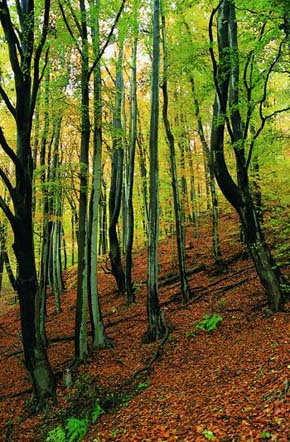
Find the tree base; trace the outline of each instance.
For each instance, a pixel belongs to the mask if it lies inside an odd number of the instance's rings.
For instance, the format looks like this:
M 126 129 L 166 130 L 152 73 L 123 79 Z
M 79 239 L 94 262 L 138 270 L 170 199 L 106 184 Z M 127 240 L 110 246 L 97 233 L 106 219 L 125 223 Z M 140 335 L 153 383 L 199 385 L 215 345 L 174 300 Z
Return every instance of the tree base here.
M 158 319 L 158 320 L 154 326 L 149 327 L 147 331 L 145 333 L 142 338 L 142 343 L 148 344 L 149 343 L 154 342 L 160 339 L 164 338 L 164 336 L 168 333 L 168 329 L 164 320 L 162 312 L 161 313 L 161 314 Z

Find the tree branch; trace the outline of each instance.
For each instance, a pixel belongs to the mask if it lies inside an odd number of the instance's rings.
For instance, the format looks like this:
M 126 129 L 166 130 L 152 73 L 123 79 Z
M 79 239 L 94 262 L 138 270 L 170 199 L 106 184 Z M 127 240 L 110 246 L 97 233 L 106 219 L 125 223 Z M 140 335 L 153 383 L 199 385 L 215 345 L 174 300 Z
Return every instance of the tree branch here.
M 74 42 L 77 49 L 80 55 L 82 56 L 82 52 L 77 40 L 73 33 L 73 32 L 67 19 L 61 1 L 58 2 L 60 8 L 61 14 L 67 29 Z
M 212 63 L 213 67 L 213 77 L 216 90 L 219 104 L 221 109 L 221 113 L 226 123 L 227 128 L 232 144 L 235 140 L 231 126 L 230 121 L 227 115 L 227 111 L 226 106 L 220 86 L 219 81 L 220 77 L 218 64 L 214 52 L 214 39 L 212 30 L 213 26 L 213 21 L 216 14 L 219 9 L 225 0 L 220 0 L 220 1 L 216 8 L 213 9 L 211 15 L 210 14 L 209 26 L 208 30 L 210 43 L 209 50 Z M 222 77 L 225 76 L 223 71 Z M 222 64 L 220 62 L 220 67 Z
M 255 142 L 258 137 L 262 131 L 265 125 L 266 121 L 273 117 L 275 115 L 287 111 L 290 107 L 288 107 L 275 111 L 270 114 L 266 116 L 263 115 L 263 106 L 267 98 L 267 88 L 270 76 L 276 64 L 279 60 L 282 53 L 282 46 L 286 40 L 285 38 L 280 42 L 277 55 L 271 63 L 267 72 L 266 77 L 264 81 L 263 94 L 261 99 L 259 102 L 259 112 L 261 123 L 252 140 L 250 146 L 247 160 L 246 164 L 246 168 L 248 169 L 251 159 Z
M 36 49 L 34 59 L 34 67 L 33 82 L 31 99 L 30 110 L 30 117 L 32 118 L 35 106 L 37 94 L 39 86 L 40 80 L 39 73 L 39 69 L 40 59 L 46 39 L 48 34 L 49 22 L 50 0 L 45 0 L 44 15 L 43 21 L 42 30 L 40 41 Z M 46 58 L 45 68 L 47 63 L 47 59 Z M 45 56 L 48 57 L 48 51 Z
M 90 69 L 88 75 L 88 82 L 94 70 L 104 53 L 107 47 L 108 46 L 114 31 L 119 20 L 125 5 L 126 1 L 127 0 L 122 0 L 122 2 L 111 29 L 102 48 L 99 53 Z
M 7 188 L 12 199 L 14 202 L 14 196 L 15 194 L 13 186 L 10 180 L 7 175 L 1 167 L 0 168 L 0 176 L 2 179 Z
M 3 100 L 6 105 L 7 108 L 13 116 L 15 119 L 16 113 L 16 111 L 8 96 L 3 88 L 0 83 L 0 94 Z
M 13 28 L 8 5 L 7 4 L 7 0 L 2 0 L 4 1 L 0 1 L 0 19 L 4 32 L 8 45 L 9 52 L 9 56 L 11 63 L 12 68 L 15 75 L 15 81 L 22 79 L 22 72 L 19 63 L 17 52 L 17 49 L 21 57 L 23 57 L 23 52 L 20 44 L 16 34 Z
M 18 158 L 14 151 L 11 148 L 8 144 L 5 138 L 2 127 L 0 127 L 0 144 L 5 152 L 13 162 L 17 168 L 22 169 L 22 167 Z
M 0 194 L 0 207 L 3 211 L 7 218 L 10 223 L 13 230 L 15 229 L 15 217 L 9 207 L 4 200 Z
M 66 0 L 66 4 L 67 3 L 71 14 L 74 20 L 76 26 L 78 30 L 80 35 L 82 36 L 82 30 L 80 22 L 79 22 L 73 9 L 71 3 L 70 5 L 70 0 L 68 3 Z

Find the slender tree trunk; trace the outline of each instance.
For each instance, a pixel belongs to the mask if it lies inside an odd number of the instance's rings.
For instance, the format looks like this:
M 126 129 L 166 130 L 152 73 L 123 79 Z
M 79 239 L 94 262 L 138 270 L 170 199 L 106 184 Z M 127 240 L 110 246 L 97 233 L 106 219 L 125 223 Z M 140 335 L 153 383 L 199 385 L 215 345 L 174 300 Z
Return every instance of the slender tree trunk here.
M 150 191 L 149 196 L 150 200 L 149 219 L 148 232 L 149 236 L 148 261 L 148 282 L 147 305 L 148 329 L 144 336 L 144 342 L 151 342 L 163 337 L 166 329 L 162 316 L 159 303 L 158 286 L 158 250 L 159 228 L 159 173 L 158 150 L 158 133 L 159 111 L 159 77 L 160 55 L 160 4 L 159 0 L 153 0 L 153 19 L 152 23 L 153 29 L 153 46 L 152 69 L 152 84 L 151 107 L 150 132 L 149 149 L 150 147 Z
M 175 142 L 168 117 L 168 88 L 167 86 L 168 82 L 167 77 L 168 73 L 167 66 L 167 54 L 166 39 L 165 16 L 163 11 L 162 14 L 162 31 L 163 53 L 163 80 L 162 84 L 163 98 L 163 120 L 170 151 L 170 164 L 173 196 L 176 233 L 176 238 L 178 254 L 178 260 L 182 294 L 183 302 L 188 302 L 190 295 L 190 291 L 186 275 L 185 260 L 184 231 L 182 223 L 182 218 L 181 214 L 180 201 L 178 186 L 177 170 L 175 154 Z
M 133 197 L 134 169 L 135 171 L 135 156 L 137 137 L 137 75 L 137 56 L 138 34 L 137 3 L 135 0 L 134 7 L 134 26 L 135 26 L 132 52 L 131 73 L 130 114 L 130 126 L 129 149 L 129 155 L 127 169 L 127 184 L 126 213 L 126 224 L 125 247 L 125 256 L 126 260 L 125 275 L 127 301 L 129 304 L 135 302 L 135 292 L 132 281 L 132 253 L 134 234 L 134 220 Z
M 93 165 L 93 171 L 92 188 L 90 204 L 89 235 L 89 297 L 90 317 L 92 329 L 92 348 L 100 348 L 112 346 L 106 335 L 103 322 L 100 305 L 98 292 L 97 269 L 98 241 L 99 213 L 99 207 L 101 191 L 102 155 L 102 107 L 101 84 L 101 76 L 100 65 L 95 66 L 94 75 L 94 142 Z M 93 40 L 94 57 L 96 57 L 100 51 L 99 38 L 99 0 L 92 3 L 95 9 L 91 25 Z
M 54 138 L 52 158 L 51 176 L 50 177 L 54 190 L 50 198 L 51 204 L 50 212 L 53 216 L 53 221 L 51 222 L 50 237 L 51 244 L 50 249 L 50 260 L 49 264 L 50 270 L 50 285 L 55 297 L 55 306 L 57 314 L 61 312 L 61 295 L 64 290 L 64 285 L 62 277 L 62 264 L 61 253 L 62 231 L 62 218 L 63 194 L 60 177 L 60 156 L 59 151 L 62 117 L 57 115 L 54 125 Z
M 123 43 L 121 43 L 117 65 L 116 82 L 116 93 L 114 114 L 113 121 L 113 149 L 112 156 L 111 179 L 111 183 L 109 199 L 110 224 L 109 229 L 110 251 L 109 255 L 111 263 L 112 273 L 115 278 L 119 293 L 124 294 L 126 289 L 125 284 L 125 275 L 122 266 L 120 245 L 117 230 L 117 225 L 120 213 L 122 193 L 123 169 L 123 164 L 124 152 L 122 144 L 123 135 L 122 137 L 121 113 L 123 90 L 123 74 L 122 70 L 123 56 Z
M 208 182 L 207 187 L 209 184 L 212 207 L 212 227 L 213 249 L 215 263 L 219 269 L 224 268 L 224 264 L 222 260 L 219 233 L 218 212 L 219 214 L 218 202 L 215 179 L 213 166 L 210 148 L 206 139 L 204 132 L 198 99 L 197 98 L 195 87 L 194 78 L 190 77 L 194 104 L 195 114 L 197 121 L 197 127 L 199 136 L 202 146 L 204 158 L 206 176 L 208 177 Z
M 139 113 L 138 114 L 139 135 L 137 138 L 137 142 L 139 157 L 139 165 L 141 177 L 142 186 L 143 206 L 143 224 L 144 234 L 146 238 L 148 235 L 149 209 L 148 204 L 148 192 L 147 175 L 146 158 L 143 145 L 144 145 L 144 138 L 141 129 L 141 123 Z
M 87 214 L 88 208 L 88 168 L 89 160 L 88 155 L 89 151 L 90 131 L 89 106 L 89 86 L 88 82 L 89 62 L 88 46 L 87 23 L 87 12 L 84 0 L 79 0 L 79 4 L 81 15 L 82 43 L 81 85 L 81 142 L 80 165 L 80 189 L 79 212 L 78 247 L 78 272 L 77 297 L 75 323 L 75 365 L 85 360 L 88 354 L 87 341 L 87 299 L 88 277 L 88 234 L 87 230 L 88 226 Z

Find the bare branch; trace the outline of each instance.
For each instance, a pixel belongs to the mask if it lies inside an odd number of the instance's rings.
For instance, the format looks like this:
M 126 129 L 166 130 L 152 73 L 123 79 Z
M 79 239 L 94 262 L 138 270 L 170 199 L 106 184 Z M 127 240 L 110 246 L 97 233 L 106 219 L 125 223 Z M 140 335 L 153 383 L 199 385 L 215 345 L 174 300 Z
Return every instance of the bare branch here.
M 14 230 L 15 226 L 15 217 L 9 207 L 4 200 L 0 194 L 0 207 L 6 216 L 11 225 L 12 229 Z
M 5 137 L 1 126 L 0 128 L 0 144 L 5 152 L 10 158 L 12 160 L 16 167 L 21 167 L 21 165 L 17 156 L 13 150 L 8 144 Z
M 3 88 L 0 83 L 0 94 L 2 98 L 5 103 L 7 108 L 13 116 L 15 119 L 16 113 L 16 111 L 8 96 Z
M 0 176 L 2 179 L 7 188 L 8 191 L 13 201 L 14 201 L 14 197 L 15 193 L 13 186 L 10 180 L 5 172 L 1 167 L 0 170 Z

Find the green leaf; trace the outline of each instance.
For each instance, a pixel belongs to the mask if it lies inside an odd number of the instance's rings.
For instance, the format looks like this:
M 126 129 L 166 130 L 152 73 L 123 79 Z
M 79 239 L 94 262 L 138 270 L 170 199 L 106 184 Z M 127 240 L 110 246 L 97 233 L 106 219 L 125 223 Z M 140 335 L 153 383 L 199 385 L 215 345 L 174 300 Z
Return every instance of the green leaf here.
M 95 423 L 98 419 L 104 412 L 104 411 L 98 402 L 96 402 L 95 406 L 92 413 L 92 422 Z
M 260 436 L 261 439 L 268 439 L 272 437 L 272 434 L 270 432 L 266 431 L 265 431 L 261 433 Z
M 147 389 L 150 385 L 150 381 L 148 378 L 148 380 L 142 383 L 142 382 L 138 384 L 137 388 L 140 390 L 142 390 Z
M 46 437 L 46 442 L 65 442 L 66 440 L 65 432 L 63 428 L 60 426 L 59 426 L 54 429 L 48 432 L 47 439 Z
M 211 440 L 215 439 L 215 436 L 213 432 L 209 430 L 205 429 L 202 434 L 209 440 Z
M 196 324 L 195 328 L 203 330 L 207 332 L 210 332 L 216 329 L 218 325 L 223 319 L 220 315 L 216 314 L 212 314 L 214 315 L 205 315 L 203 320 Z
M 88 430 L 88 419 L 79 419 L 72 417 L 68 419 L 66 427 L 68 439 L 68 442 L 73 442 L 77 441 L 78 442 L 82 440 L 86 434 Z

